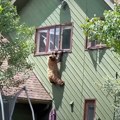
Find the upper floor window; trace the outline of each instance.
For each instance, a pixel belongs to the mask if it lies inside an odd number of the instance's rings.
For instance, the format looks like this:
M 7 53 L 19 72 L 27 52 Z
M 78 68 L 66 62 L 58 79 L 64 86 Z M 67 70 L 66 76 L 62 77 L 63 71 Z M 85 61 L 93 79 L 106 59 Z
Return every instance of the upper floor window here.
M 108 48 L 105 42 L 104 43 L 98 40 L 93 40 L 92 38 L 92 40 L 88 38 L 90 37 L 86 36 L 85 43 L 85 49 L 88 50 L 88 49 L 92 50 L 99 49 Z M 104 17 L 100 17 L 100 20 L 104 21 L 106 19 Z
M 95 116 L 95 103 L 96 105 L 95 101 L 96 103 L 95 99 L 90 100 L 92 99 L 87 99 L 86 101 L 85 99 L 84 110 L 84 120 L 94 120 Z
M 91 41 L 87 38 L 89 37 L 86 37 L 85 44 L 85 49 L 92 49 L 90 50 L 98 49 L 102 49 L 107 47 L 106 44 L 101 42 L 97 40 L 93 40 Z
M 36 43 L 35 50 L 35 55 L 49 54 L 54 51 L 58 51 L 71 52 L 72 42 L 72 34 L 73 24 L 71 23 L 67 24 L 63 24 L 51 26 L 41 27 L 36 29 L 35 42 Z

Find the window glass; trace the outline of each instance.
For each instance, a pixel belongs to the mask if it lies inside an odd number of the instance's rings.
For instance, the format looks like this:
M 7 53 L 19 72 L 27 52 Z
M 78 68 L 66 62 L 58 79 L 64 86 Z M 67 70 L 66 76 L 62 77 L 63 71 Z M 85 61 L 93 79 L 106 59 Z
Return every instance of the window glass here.
M 41 30 L 39 33 L 39 44 L 38 42 L 39 46 L 39 52 L 45 52 L 47 43 L 47 31 L 49 30 Z
M 35 41 L 36 43 L 35 48 L 36 46 L 35 51 L 35 55 L 38 55 L 51 54 L 52 51 L 61 50 L 63 50 L 65 52 L 70 52 L 71 50 L 71 45 L 72 41 L 71 43 L 72 38 L 71 40 L 72 29 L 73 25 L 72 27 L 72 23 L 68 23 L 70 24 L 65 24 L 61 25 L 63 24 L 48 26 L 47 28 L 47 26 L 39 28 L 36 29 L 36 34 Z
M 55 39 L 55 49 L 58 50 L 59 49 L 60 37 L 60 28 L 56 28 Z
M 50 28 L 49 35 L 49 47 L 48 51 L 53 51 L 55 47 L 55 29 L 53 27 L 51 30 Z
M 62 49 L 70 49 L 70 45 L 71 37 L 71 28 L 68 28 L 63 30 L 62 43 Z
M 94 104 L 89 104 L 87 109 L 88 109 L 87 113 L 88 112 L 87 120 L 93 120 L 94 118 Z
M 96 49 L 107 48 L 106 43 L 105 42 L 101 42 L 98 40 L 89 40 L 87 36 L 86 38 L 85 45 L 85 49 Z

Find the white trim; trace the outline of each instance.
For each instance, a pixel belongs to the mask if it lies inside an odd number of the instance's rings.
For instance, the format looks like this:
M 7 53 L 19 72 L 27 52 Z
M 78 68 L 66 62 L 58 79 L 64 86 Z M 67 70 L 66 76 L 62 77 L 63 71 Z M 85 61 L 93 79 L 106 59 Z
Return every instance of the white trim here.
M 104 0 L 113 10 L 114 8 L 114 3 L 110 0 Z

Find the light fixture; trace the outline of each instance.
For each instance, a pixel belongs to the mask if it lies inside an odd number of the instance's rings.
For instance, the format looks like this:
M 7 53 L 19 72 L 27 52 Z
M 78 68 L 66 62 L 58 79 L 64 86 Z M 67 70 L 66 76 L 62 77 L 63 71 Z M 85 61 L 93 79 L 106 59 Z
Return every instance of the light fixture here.
M 66 1 L 67 0 L 60 0 L 61 4 L 61 8 L 65 10 L 66 9 L 68 5 Z
M 74 112 L 73 107 L 74 109 L 74 101 L 72 101 L 69 103 L 71 107 L 71 112 Z

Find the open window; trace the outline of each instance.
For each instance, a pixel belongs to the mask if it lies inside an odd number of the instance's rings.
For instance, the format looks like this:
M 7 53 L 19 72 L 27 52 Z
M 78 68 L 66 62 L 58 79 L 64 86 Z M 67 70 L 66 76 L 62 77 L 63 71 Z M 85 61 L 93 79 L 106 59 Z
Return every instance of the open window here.
M 86 99 L 84 105 L 84 119 L 82 120 L 94 120 L 95 118 L 95 112 L 96 104 L 96 100 L 94 99 Z
M 72 42 L 72 34 L 73 24 L 71 23 L 67 24 L 63 24 L 50 26 L 37 28 L 36 30 L 35 41 L 35 55 L 40 55 L 49 54 L 54 51 L 60 51 L 67 52 L 71 52 Z

